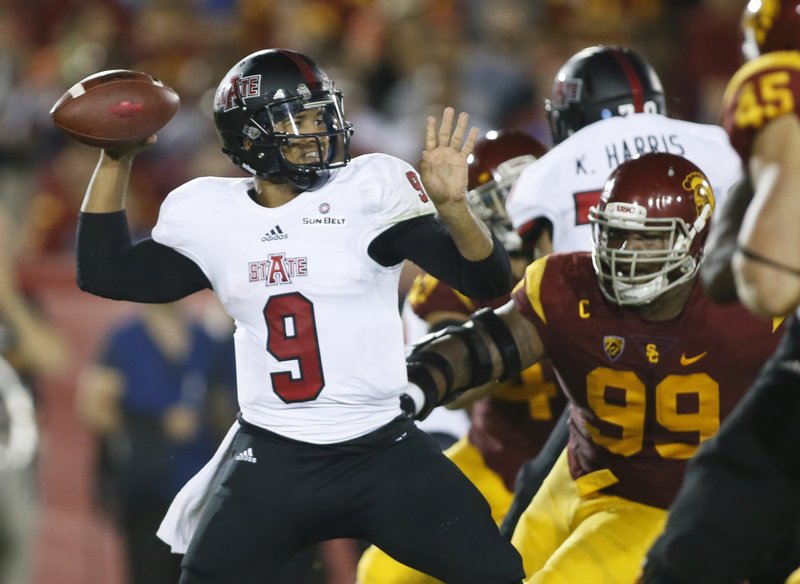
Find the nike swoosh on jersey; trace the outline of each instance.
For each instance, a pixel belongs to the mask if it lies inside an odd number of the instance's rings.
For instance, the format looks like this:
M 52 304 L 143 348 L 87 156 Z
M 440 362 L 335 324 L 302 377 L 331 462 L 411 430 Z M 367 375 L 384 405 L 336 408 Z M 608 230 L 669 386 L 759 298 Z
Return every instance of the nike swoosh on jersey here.
M 687 357 L 683 353 L 680 358 L 680 364 L 683 366 L 687 366 L 697 362 L 706 356 L 708 352 L 706 351 L 692 357 Z

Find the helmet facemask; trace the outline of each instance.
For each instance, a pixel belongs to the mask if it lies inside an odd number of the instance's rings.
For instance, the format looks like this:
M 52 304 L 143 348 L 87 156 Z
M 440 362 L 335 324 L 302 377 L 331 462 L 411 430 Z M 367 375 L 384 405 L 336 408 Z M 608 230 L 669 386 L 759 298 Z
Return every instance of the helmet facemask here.
M 523 242 L 520 236 L 513 227 L 511 220 L 506 211 L 505 204 L 513 183 L 525 167 L 536 160 L 535 155 L 521 155 L 499 163 L 492 173 L 493 178 L 467 192 L 468 203 L 480 220 L 489 227 L 495 236 L 509 253 L 517 253 L 522 251 Z
M 592 226 L 592 261 L 604 296 L 613 303 L 620 305 L 646 305 L 666 292 L 692 279 L 699 268 L 699 255 L 694 244 L 698 234 L 702 232 L 711 214 L 712 204 L 706 204 L 692 226 L 679 217 L 661 218 L 647 217 L 647 209 L 635 203 L 609 202 L 602 208 L 593 206 L 588 213 Z M 632 235 L 640 237 L 645 243 L 635 250 L 627 248 Z M 653 247 L 648 249 L 648 241 Z
M 331 89 L 313 92 L 301 86 L 300 96 L 294 96 L 267 104 L 264 108 L 248 116 L 243 131 L 242 150 L 248 160 L 242 160 L 242 167 L 255 175 L 265 178 L 283 176 L 304 190 L 311 190 L 324 184 L 329 170 L 345 166 L 349 160 L 349 142 L 353 126 L 344 118 L 342 94 Z

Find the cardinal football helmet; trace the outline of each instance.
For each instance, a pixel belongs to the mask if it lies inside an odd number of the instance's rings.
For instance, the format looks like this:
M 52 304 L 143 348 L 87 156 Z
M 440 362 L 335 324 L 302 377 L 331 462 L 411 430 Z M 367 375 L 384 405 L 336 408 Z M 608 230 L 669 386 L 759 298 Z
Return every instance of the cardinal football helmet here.
M 668 290 L 693 278 L 697 272 L 715 203 L 712 189 L 705 175 L 697 166 L 680 156 L 664 153 L 648 153 L 628 160 L 616 168 L 606 181 L 599 204 L 589 209 L 589 217 L 592 227 L 592 260 L 603 294 L 611 301 L 620 305 L 640 305 L 649 303 Z M 637 237 L 640 243 L 631 243 Z
M 476 142 L 472 153 L 468 159 L 468 188 L 467 201 L 475 213 L 492 231 L 508 252 L 517 252 L 522 250 L 522 240 L 513 228 L 511 221 L 505 209 L 505 202 L 513 183 L 525 167 L 548 151 L 536 138 L 519 131 L 508 131 L 491 131 Z
M 643 112 L 664 114 L 666 109 L 664 92 L 660 80 L 652 67 L 639 55 L 625 47 L 600 45 L 581 50 L 570 58 L 560 69 L 554 79 L 551 98 L 544 103 L 554 144 L 558 144 L 572 134 L 587 125 L 605 118 Z
M 800 50 L 800 0 L 762 0 L 749 2 L 743 12 L 741 25 L 743 36 L 742 51 L 746 59 L 753 59 L 763 54 L 770 52 L 790 50 Z
M 264 178 L 284 177 L 303 190 L 313 190 L 325 183 L 330 169 L 346 166 L 349 161 L 349 147 L 352 125 L 344 118 L 343 97 L 322 69 L 305 55 L 285 49 L 269 49 L 254 53 L 241 60 L 225 75 L 216 92 L 214 103 L 214 120 L 222 145 L 222 151 L 238 166 L 252 174 Z M 300 161 L 287 159 L 287 149 L 297 145 L 311 145 L 312 151 Z M 313 118 L 312 131 L 308 133 L 309 115 Z

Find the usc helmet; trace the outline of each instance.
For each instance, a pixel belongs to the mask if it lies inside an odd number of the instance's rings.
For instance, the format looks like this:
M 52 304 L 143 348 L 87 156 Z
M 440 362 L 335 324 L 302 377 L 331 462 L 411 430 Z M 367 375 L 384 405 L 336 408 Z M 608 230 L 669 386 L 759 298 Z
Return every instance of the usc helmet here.
M 507 131 L 490 131 L 477 141 L 471 154 L 468 159 L 468 185 L 467 202 L 476 214 L 491 230 L 508 252 L 519 252 L 522 248 L 522 240 L 513 228 L 511 221 L 505 209 L 505 203 L 512 185 L 524 167 L 543 155 L 548 150 L 536 138 L 520 131 L 509 130 Z
M 234 164 L 254 175 L 264 178 L 283 177 L 303 190 L 319 188 L 327 179 L 329 170 L 345 166 L 350 161 L 349 148 L 352 125 L 344 118 L 343 97 L 322 69 L 305 55 L 285 49 L 270 49 L 256 52 L 239 61 L 225 76 L 217 88 L 214 101 L 214 118 L 216 129 L 222 143 L 222 150 Z M 286 149 L 299 141 L 316 144 L 317 156 L 301 163 L 286 160 Z M 307 111 L 316 117 L 317 132 L 302 133 L 300 113 Z
M 589 209 L 589 219 L 592 226 L 592 261 L 603 295 L 617 305 L 640 305 L 649 303 L 668 290 L 693 278 L 698 270 L 709 223 L 715 204 L 712 188 L 703 172 L 695 165 L 681 156 L 664 153 L 647 153 L 628 160 L 616 168 L 606 181 L 599 204 Z M 641 238 L 641 244 L 631 245 L 632 237 Z
M 624 46 L 599 45 L 581 50 L 570 58 L 560 69 L 554 79 L 551 99 L 545 101 L 545 107 L 554 145 L 585 126 L 605 118 L 643 112 L 664 114 L 666 109 L 664 92 L 659 78 L 654 70 L 642 57 Z
M 765 53 L 788 50 L 800 50 L 800 0 L 750 0 L 743 11 L 741 26 L 743 35 L 742 52 L 746 59 L 753 59 Z

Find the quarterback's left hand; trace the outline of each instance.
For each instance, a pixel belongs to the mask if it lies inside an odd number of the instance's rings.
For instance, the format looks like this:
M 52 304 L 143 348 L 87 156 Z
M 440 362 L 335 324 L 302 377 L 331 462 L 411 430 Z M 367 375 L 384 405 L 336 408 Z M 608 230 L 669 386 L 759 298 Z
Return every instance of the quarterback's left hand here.
M 473 127 L 467 134 L 469 115 L 464 112 L 460 113 L 454 131 L 452 126 L 455 113 L 453 107 L 447 107 L 444 111 L 440 127 L 436 133 L 436 116 L 429 116 L 427 120 L 425 146 L 420 164 L 421 176 L 425 189 L 440 213 L 447 212 L 448 205 L 464 206 L 468 179 L 467 168 L 467 159 L 474 147 L 479 130 Z
M 400 407 L 407 416 L 420 421 L 425 419 L 430 413 L 436 404 L 433 400 L 429 400 L 422 389 L 412 382 L 408 382 L 405 392 L 400 397 Z

